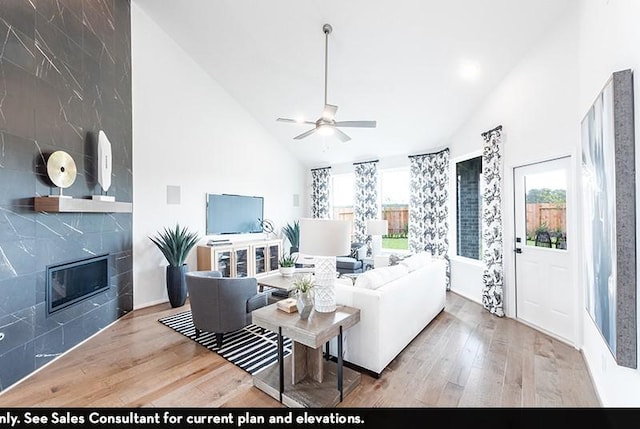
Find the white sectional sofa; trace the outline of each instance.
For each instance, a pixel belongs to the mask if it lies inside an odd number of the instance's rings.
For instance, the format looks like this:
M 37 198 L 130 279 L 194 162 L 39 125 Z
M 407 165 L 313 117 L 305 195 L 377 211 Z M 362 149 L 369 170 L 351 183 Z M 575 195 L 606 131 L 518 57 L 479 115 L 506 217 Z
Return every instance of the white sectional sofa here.
M 361 309 L 361 321 L 343 333 L 343 355 L 345 361 L 365 369 L 378 377 L 387 366 L 445 307 L 446 287 L 446 275 L 445 260 L 432 258 L 427 252 L 410 256 L 397 265 L 377 268 L 359 275 L 354 283 L 336 282 L 336 303 L 351 306 Z M 331 352 L 335 357 L 337 349 L 335 339 L 331 345 Z

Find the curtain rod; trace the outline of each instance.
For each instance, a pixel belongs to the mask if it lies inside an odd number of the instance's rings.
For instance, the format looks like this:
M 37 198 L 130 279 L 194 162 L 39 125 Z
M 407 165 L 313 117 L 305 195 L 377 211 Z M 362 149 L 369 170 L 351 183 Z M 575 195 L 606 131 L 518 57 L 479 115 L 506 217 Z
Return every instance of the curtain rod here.
M 372 163 L 379 162 L 379 160 L 374 160 L 370 161 L 366 161 L 358 162 L 354 162 L 353 165 L 357 165 L 361 164 Z
M 481 136 L 484 137 L 489 134 L 495 131 L 503 130 L 502 129 L 502 125 L 499 125 L 494 128 L 485 132 L 481 133 Z
M 434 152 L 419 154 L 412 155 L 408 155 L 409 158 L 419 157 L 427 155 L 433 155 L 448 151 L 449 151 L 449 148 L 445 148 L 438 151 Z
M 311 171 L 315 171 L 320 170 L 330 169 L 332 167 L 328 166 L 330 167 L 313 168 L 312 167 Z

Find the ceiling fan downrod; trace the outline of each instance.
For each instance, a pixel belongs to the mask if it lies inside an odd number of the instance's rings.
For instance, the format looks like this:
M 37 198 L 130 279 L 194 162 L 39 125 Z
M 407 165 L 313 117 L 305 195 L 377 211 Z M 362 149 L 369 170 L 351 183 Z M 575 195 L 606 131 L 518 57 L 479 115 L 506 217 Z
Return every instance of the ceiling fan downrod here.
M 341 127 L 370 128 L 376 128 L 376 121 L 336 121 L 335 117 L 338 106 L 334 105 L 328 103 L 328 37 L 332 30 L 331 24 L 324 24 L 322 28 L 325 35 L 325 57 L 324 80 L 324 108 L 320 117 L 316 121 L 302 120 L 297 120 L 289 118 L 277 118 L 276 120 L 281 122 L 296 123 L 302 123 L 312 125 L 315 127 L 307 131 L 294 137 L 294 140 L 300 140 L 309 136 L 315 133 L 322 134 L 329 132 L 336 135 L 338 139 L 344 142 L 351 140 L 349 136 L 338 128 Z
M 324 92 L 324 104 L 327 105 L 327 99 L 328 77 L 328 36 L 332 31 L 332 26 L 329 24 L 323 24 L 323 31 L 325 35 L 325 69 Z

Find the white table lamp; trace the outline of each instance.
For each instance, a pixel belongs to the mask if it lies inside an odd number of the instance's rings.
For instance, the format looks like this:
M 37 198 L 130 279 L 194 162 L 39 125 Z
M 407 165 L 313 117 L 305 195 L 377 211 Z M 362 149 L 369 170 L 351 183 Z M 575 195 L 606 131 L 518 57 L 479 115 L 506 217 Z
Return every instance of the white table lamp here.
M 335 311 L 336 307 L 335 295 L 336 265 L 336 256 L 349 255 L 351 246 L 350 235 L 350 222 L 345 220 L 313 219 L 304 219 L 299 220 L 300 234 L 299 250 L 301 254 L 312 255 L 314 259 L 315 284 L 314 289 L 314 308 L 316 312 L 326 313 Z
M 382 235 L 386 235 L 388 232 L 388 220 L 371 219 L 367 221 L 367 234 L 372 235 L 372 256 L 376 256 L 380 254 L 382 246 Z

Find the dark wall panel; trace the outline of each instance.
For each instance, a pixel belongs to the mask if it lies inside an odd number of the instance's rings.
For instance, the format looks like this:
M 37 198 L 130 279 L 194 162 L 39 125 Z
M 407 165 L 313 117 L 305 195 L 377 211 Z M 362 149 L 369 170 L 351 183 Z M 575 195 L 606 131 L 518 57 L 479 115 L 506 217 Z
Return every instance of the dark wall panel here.
M 107 192 L 119 201 L 132 201 L 132 134 L 130 20 L 130 0 L 0 0 L 0 96 L 0 389 L 5 389 L 106 326 L 132 309 L 132 216 L 127 213 L 36 213 L 33 207 L 33 197 L 59 193 L 46 176 L 46 160 L 53 151 L 62 150 L 70 154 L 77 165 L 78 172 L 75 182 L 63 191 L 65 195 L 83 199 L 101 193 L 95 170 L 97 134 L 102 129 L 112 142 L 113 168 L 112 186 Z M 45 270 L 48 264 L 64 262 L 102 253 L 111 254 L 111 284 L 109 290 L 51 315 L 46 313 Z

